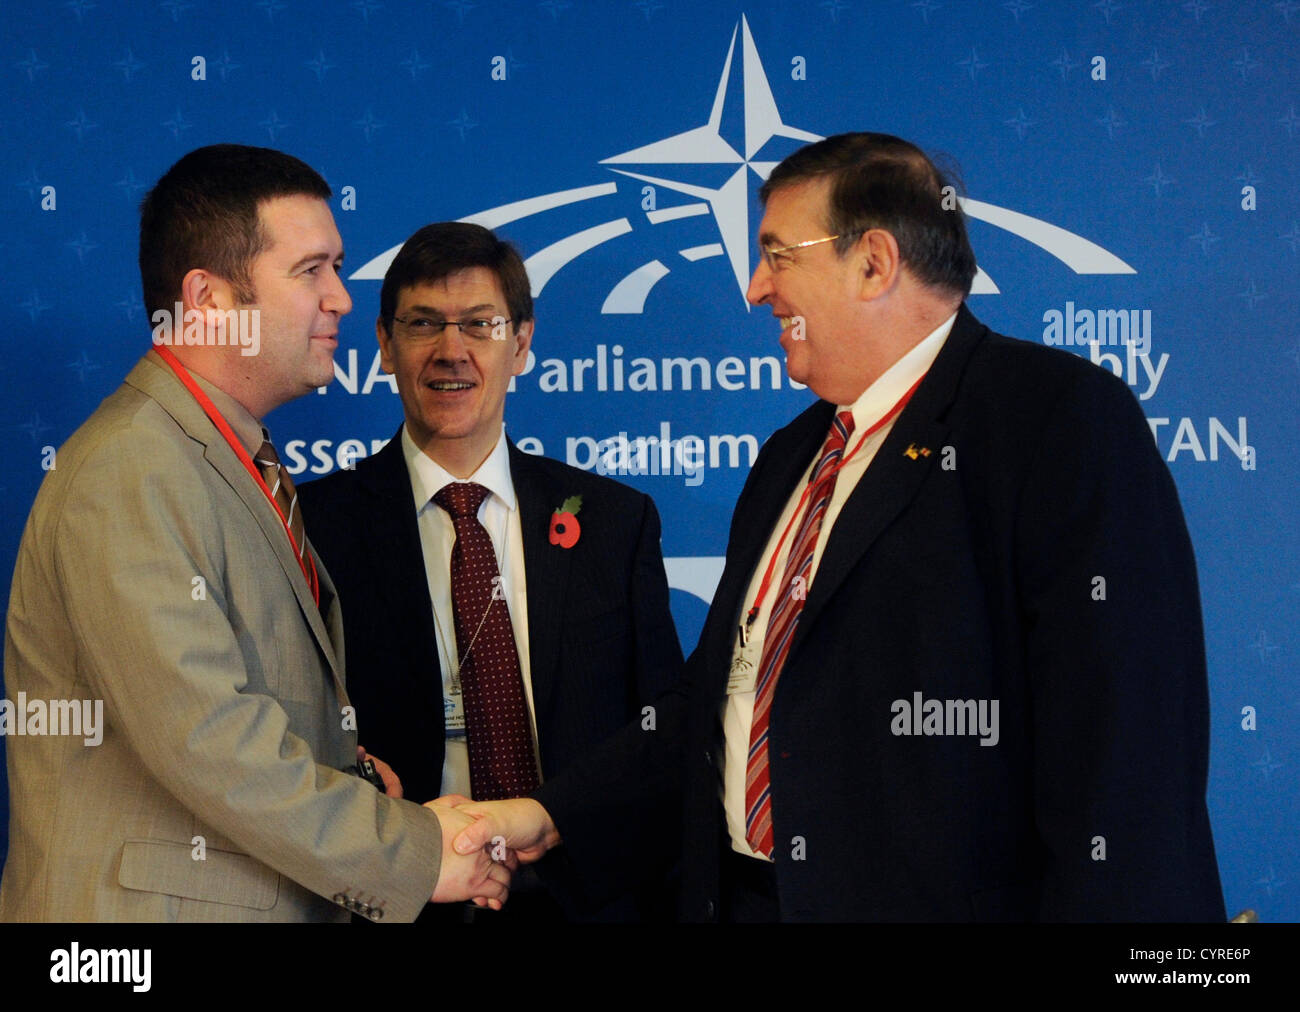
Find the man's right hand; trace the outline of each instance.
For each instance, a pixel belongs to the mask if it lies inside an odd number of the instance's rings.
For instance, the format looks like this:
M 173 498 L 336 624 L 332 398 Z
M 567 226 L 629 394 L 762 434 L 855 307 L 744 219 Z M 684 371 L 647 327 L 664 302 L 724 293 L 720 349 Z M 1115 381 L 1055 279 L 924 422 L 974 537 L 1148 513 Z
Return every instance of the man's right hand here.
M 424 805 L 436 813 L 441 829 L 442 855 L 438 878 L 431 898 L 433 902 L 453 902 L 471 900 L 481 906 L 485 905 L 499 911 L 507 899 L 511 874 L 506 864 L 494 861 L 487 846 L 455 848 L 452 844 L 477 824 L 472 816 L 436 800 Z
M 473 823 L 456 837 L 453 845 L 457 853 L 467 855 L 483 849 L 507 849 L 515 854 L 519 860 L 526 863 L 538 860 L 549 850 L 561 842 L 559 833 L 546 808 L 530 797 L 497 801 L 461 803 L 454 809 L 460 814 L 474 817 Z M 446 797 L 430 804 L 464 801 L 458 797 Z

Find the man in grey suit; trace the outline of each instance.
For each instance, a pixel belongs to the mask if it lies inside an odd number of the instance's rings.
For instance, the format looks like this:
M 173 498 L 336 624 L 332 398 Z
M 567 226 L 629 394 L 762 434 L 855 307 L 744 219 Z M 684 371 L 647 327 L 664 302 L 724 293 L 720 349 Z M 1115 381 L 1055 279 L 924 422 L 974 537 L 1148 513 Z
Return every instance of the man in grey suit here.
M 8 740 L 11 848 L 0 886 L 0 920 L 346 920 L 351 912 L 381 921 L 412 920 L 430 898 L 501 905 L 509 873 L 484 851 L 463 857 L 450 850 L 450 840 L 469 819 L 449 808 L 399 801 L 346 771 L 357 763 L 356 719 L 344 688 L 341 612 L 329 577 L 306 540 L 293 488 L 260 421 L 271 409 L 330 381 L 339 320 L 352 306 L 338 274 L 344 254 L 321 177 L 298 159 L 267 149 L 220 144 L 187 154 L 163 176 L 142 207 L 140 264 L 155 346 L 61 449 L 37 497 L 19 548 L 6 629 L 5 678 L 8 695 L 67 715 L 71 699 L 102 704 L 103 720 L 94 737 L 53 726 Z

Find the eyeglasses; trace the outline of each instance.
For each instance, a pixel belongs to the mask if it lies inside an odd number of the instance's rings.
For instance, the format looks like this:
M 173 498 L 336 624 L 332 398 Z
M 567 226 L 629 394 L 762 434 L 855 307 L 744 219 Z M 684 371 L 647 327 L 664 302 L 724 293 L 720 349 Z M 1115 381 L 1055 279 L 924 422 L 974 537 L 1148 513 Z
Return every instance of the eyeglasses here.
M 496 338 L 502 340 L 506 339 L 505 325 L 511 323 L 510 319 L 498 315 L 491 317 L 475 317 L 462 320 L 444 320 L 428 316 L 415 316 L 406 318 L 394 317 L 395 333 L 410 343 L 425 343 L 433 341 L 449 326 L 457 327 L 464 336 L 479 339 Z
M 805 248 L 856 235 L 862 233 L 844 233 L 777 247 L 765 246 L 761 247 L 761 253 L 770 271 L 774 271 L 780 266 L 792 263 L 794 259 L 790 254 L 794 250 Z

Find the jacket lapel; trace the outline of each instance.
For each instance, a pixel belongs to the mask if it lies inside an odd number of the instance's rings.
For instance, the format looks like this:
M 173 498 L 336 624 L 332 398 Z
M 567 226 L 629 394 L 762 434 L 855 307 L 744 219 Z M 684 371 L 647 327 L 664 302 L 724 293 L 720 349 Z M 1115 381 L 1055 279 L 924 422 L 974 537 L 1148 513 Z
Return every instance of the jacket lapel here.
M 529 673 L 534 699 L 534 713 L 544 712 L 556 680 L 565 597 L 571 565 L 571 552 L 549 544 L 550 516 L 573 490 L 566 491 L 552 486 L 528 456 L 510 442 L 508 446 L 511 474 L 520 514 L 528 614 Z
M 942 420 L 955 396 L 971 352 L 985 331 L 963 304 L 950 332 L 932 366 L 842 508 L 829 537 L 801 615 L 790 650 L 793 655 L 825 605 L 885 529 L 909 506 L 929 471 L 938 464 L 948 428 Z M 931 449 L 929 456 L 910 456 L 905 452 L 912 445 Z
M 412 629 L 419 642 L 418 656 L 432 658 L 440 686 L 442 674 L 418 522 L 417 509 L 413 499 L 410 475 L 402 447 L 402 429 L 402 426 L 379 452 L 358 467 L 358 480 L 371 500 L 365 514 L 383 519 L 373 525 L 369 536 L 374 564 L 387 577 L 380 581 L 383 603 L 372 609 L 372 613 L 404 616 L 403 621 L 413 623 Z
M 147 356 L 128 375 L 126 382 L 156 401 L 177 423 L 187 435 L 205 447 L 204 458 L 227 483 L 246 507 L 267 541 L 331 670 L 337 690 L 343 695 L 343 683 L 334 641 L 323 617 L 313 598 L 310 587 L 287 536 L 277 512 L 198 403 L 166 366 Z
M 716 649 L 730 653 L 739 623 L 744 621 L 744 610 L 753 603 L 743 598 L 762 559 L 765 547 L 789 499 L 824 440 L 834 412 L 834 405 L 821 401 L 810 407 L 784 429 L 774 435 L 763 453 L 763 473 L 752 474 L 736 506 L 724 570 L 711 605 L 710 614 L 723 620 L 722 628 L 710 623 L 702 635 L 720 637 L 710 641 Z M 724 693 L 728 670 L 725 664 L 712 673 L 716 694 Z M 780 574 L 776 574 L 768 594 L 779 593 Z

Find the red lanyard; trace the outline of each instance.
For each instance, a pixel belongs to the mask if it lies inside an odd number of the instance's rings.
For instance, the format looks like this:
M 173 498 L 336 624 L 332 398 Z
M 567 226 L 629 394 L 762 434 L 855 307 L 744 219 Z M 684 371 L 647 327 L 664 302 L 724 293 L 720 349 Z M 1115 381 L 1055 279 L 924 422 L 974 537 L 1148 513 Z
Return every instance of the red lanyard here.
M 755 600 L 740 629 L 742 646 L 747 645 L 749 632 L 759 613 L 761 605 L 769 588 L 777 560 L 780 556 L 783 545 L 796 519 L 800 518 L 806 502 L 814 488 L 822 484 L 834 476 L 855 457 L 868 438 L 895 417 L 908 402 L 924 378 L 924 373 L 902 396 L 897 403 L 866 430 L 852 449 L 814 485 L 811 481 L 807 483 L 792 515 L 786 525 L 766 568 Z
M 160 345 L 153 348 L 191 393 L 261 489 L 281 520 L 285 531 L 296 554 L 317 606 L 320 602 L 319 580 L 314 561 L 309 552 L 299 550 L 286 518 L 247 451 L 214 404 L 168 347 Z

